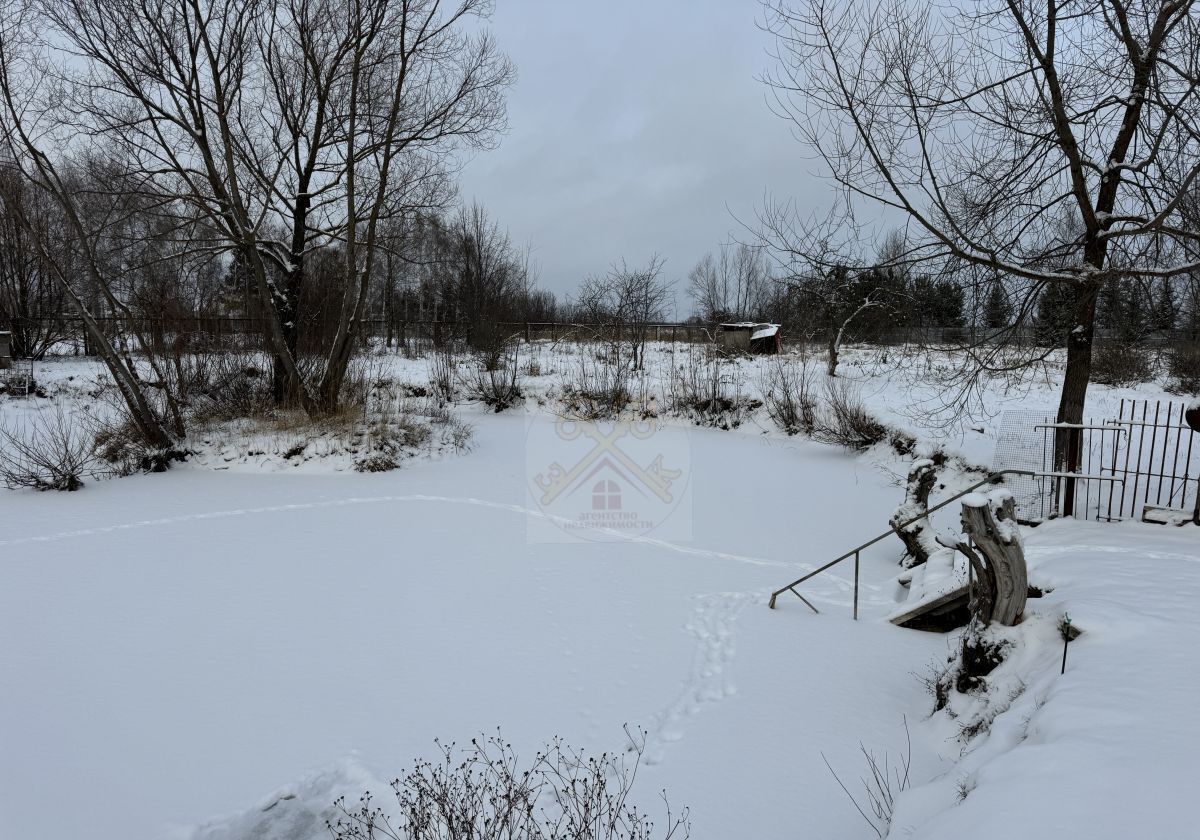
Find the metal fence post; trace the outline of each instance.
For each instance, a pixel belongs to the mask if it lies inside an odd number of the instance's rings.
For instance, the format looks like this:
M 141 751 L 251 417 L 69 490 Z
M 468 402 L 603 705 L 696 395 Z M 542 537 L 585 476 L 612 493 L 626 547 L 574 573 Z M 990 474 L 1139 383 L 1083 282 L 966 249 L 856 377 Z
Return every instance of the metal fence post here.
M 860 557 L 860 551 L 855 551 L 854 580 L 853 613 L 853 619 L 857 621 L 858 617 L 859 583 Z

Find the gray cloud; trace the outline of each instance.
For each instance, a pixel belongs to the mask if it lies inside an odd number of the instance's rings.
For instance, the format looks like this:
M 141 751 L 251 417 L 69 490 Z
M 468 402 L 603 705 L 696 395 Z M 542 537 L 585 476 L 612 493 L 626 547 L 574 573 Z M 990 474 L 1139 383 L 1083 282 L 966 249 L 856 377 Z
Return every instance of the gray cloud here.
M 667 273 L 682 280 L 694 262 L 738 228 L 735 217 L 749 220 L 767 192 L 797 199 L 802 206 L 823 204 L 828 187 L 810 174 L 813 165 L 784 122 L 770 112 L 759 76 L 771 66 L 771 37 L 757 28 L 762 9 L 756 0 L 499 0 L 490 28 L 517 66 L 519 78 L 509 97 L 510 130 L 498 150 L 477 155 L 462 172 L 462 197 L 483 202 L 518 243 L 532 245 L 543 285 L 562 295 L 573 291 L 583 274 L 600 271 L 619 257 L 641 262 L 656 252 L 667 258 Z M 688 309 L 687 296 L 679 295 L 683 315 Z

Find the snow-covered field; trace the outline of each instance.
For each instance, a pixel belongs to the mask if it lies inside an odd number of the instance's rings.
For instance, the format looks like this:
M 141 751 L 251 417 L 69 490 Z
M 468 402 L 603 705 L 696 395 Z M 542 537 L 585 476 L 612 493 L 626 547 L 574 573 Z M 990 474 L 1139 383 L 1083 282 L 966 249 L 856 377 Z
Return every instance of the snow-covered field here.
M 689 540 L 634 536 L 602 540 L 548 541 L 535 536 L 548 517 L 530 499 L 530 429 L 549 414 L 556 378 L 573 358 L 542 349 L 524 412 L 462 408 L 476 432 L 471 452 L 409 459 L 398 471 L 362 476 L 336 457 L 294 468 L 272 454 L 220 457 L 221 448 L 165 474 L 92 482 L 76 494 L 0 493 L 0 838 L 123 840 L 323 837 L 331 801 L 370 788 L 379 798 L 416 757 L 436 757 L 435 739 L 463 742 L 499 728 L 522 756 L 557 736 L 587 751 L 624 750 L 626 724 L 648 733 L 637 795 L 653 810 L 664 787 L 674 808 L 689 806 L 693 838 L 874 837 L 825 764 L 855 789 L 865 769 L 859 743 L 894 762 L 911 734 L 911 788 L 898 798 L 892 838 L 1182 838 L 1196 831 L 1182 794 L 1200 773 L 1196 646 L 1200 639 L 1200 543 L 1195 529 L 1056 521 L 1025 533 L 1031 581 L 1048 593 L 1030 604 L 987 699 L 991 730 L 968 741 L 959 730 L 981 699 L 962 697 L 937 715 L 922 677 L 954 647 L 951 636 L 900 629 L 882 620 L 895 607 L 898 539 L 864 554 L 860 621 L 850 620 L 850 567 L 816 578 L 802 590 L 823 612 L 816 616 L 789 594 L 768 611 L 767 593 L 885 529 L 907 462 L 883 446 L 860 456 L 776 432 L 759 412 L 733 431 L 666 422 L 687 470 Z M 924 396 L 912 379 L 864 351 L 848 353 L 846 370 L 877 414 L 977 463 L 990 464 L 996 417 L 982 417 L 945 433 L 920 424 L 909 409 Z M 1054 371 L 1025 394 L 996 385 L 986 399 L 989 409 L 1053 407 Z M 88 363 L 61 359 L 41 366 L 45 381 L 87 380 Z M 1072 644 L 1063 676 L 1058 622 L 1067 611 L 1082 635 Z M 1099 413 L 1124 394 L 1158 395 L 1156 386 L 1132 392 L 1095 388 L 1090 407 Z M 390 357 L 397 378 L 423 382 L 425 362 Z M 756 395 L 760 360 L 746 360 L 735 387 Z M 37 410 L 37 404 L 0 397 L 0 419 Z M 672 363 L 666 347 L 653 358 L 660 369 Z

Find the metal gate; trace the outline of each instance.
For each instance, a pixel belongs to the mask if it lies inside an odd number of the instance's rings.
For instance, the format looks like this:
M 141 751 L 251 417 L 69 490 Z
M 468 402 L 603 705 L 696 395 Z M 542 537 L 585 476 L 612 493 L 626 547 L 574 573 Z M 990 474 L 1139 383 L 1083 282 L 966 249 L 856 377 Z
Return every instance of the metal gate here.
M 1116 416 L 1077 425 L 1054 423 L 1053 418 L 1039 412 L 1008 412 L 1003 416 L 997 443 L 996 468 L 1028 468 L 1038 475 L 1011 482 L 1021 519 L 1036 521 L 1059 515 L 1106 521 L 1133 519 L 1157 522 L 1200 522 L 1200 436 L 1186 424 L 1184 402 L 1153 400 L 1122 400 Z M 1076 470 L 1058 471 L 1054 462 L 1055 437 L 1065 433 L 1078 455 Z

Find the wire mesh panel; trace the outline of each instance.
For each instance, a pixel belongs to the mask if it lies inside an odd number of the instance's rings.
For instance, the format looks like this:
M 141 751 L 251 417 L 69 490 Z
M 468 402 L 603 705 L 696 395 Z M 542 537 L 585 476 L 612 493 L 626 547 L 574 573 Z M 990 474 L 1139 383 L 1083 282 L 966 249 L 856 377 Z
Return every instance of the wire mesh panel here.
M 993 464 L 993 470 L 1022 469 L 1040 473 L 1045 472 L 1048 460 L 1052 458 L 1052 442 L 1048 450 L 1046 435 L 1036 428 L 1054 419 L 1039 411 L 1014 410 L 1005 412 L 1001 415 Z M 1040 477 L 1010 476 L 1004 486 L 1013 494 L 1019 519 L 1026 522 L 1040 521 L 1048 517 L 1051 511 L 1051 487 L 1048 479 Z

